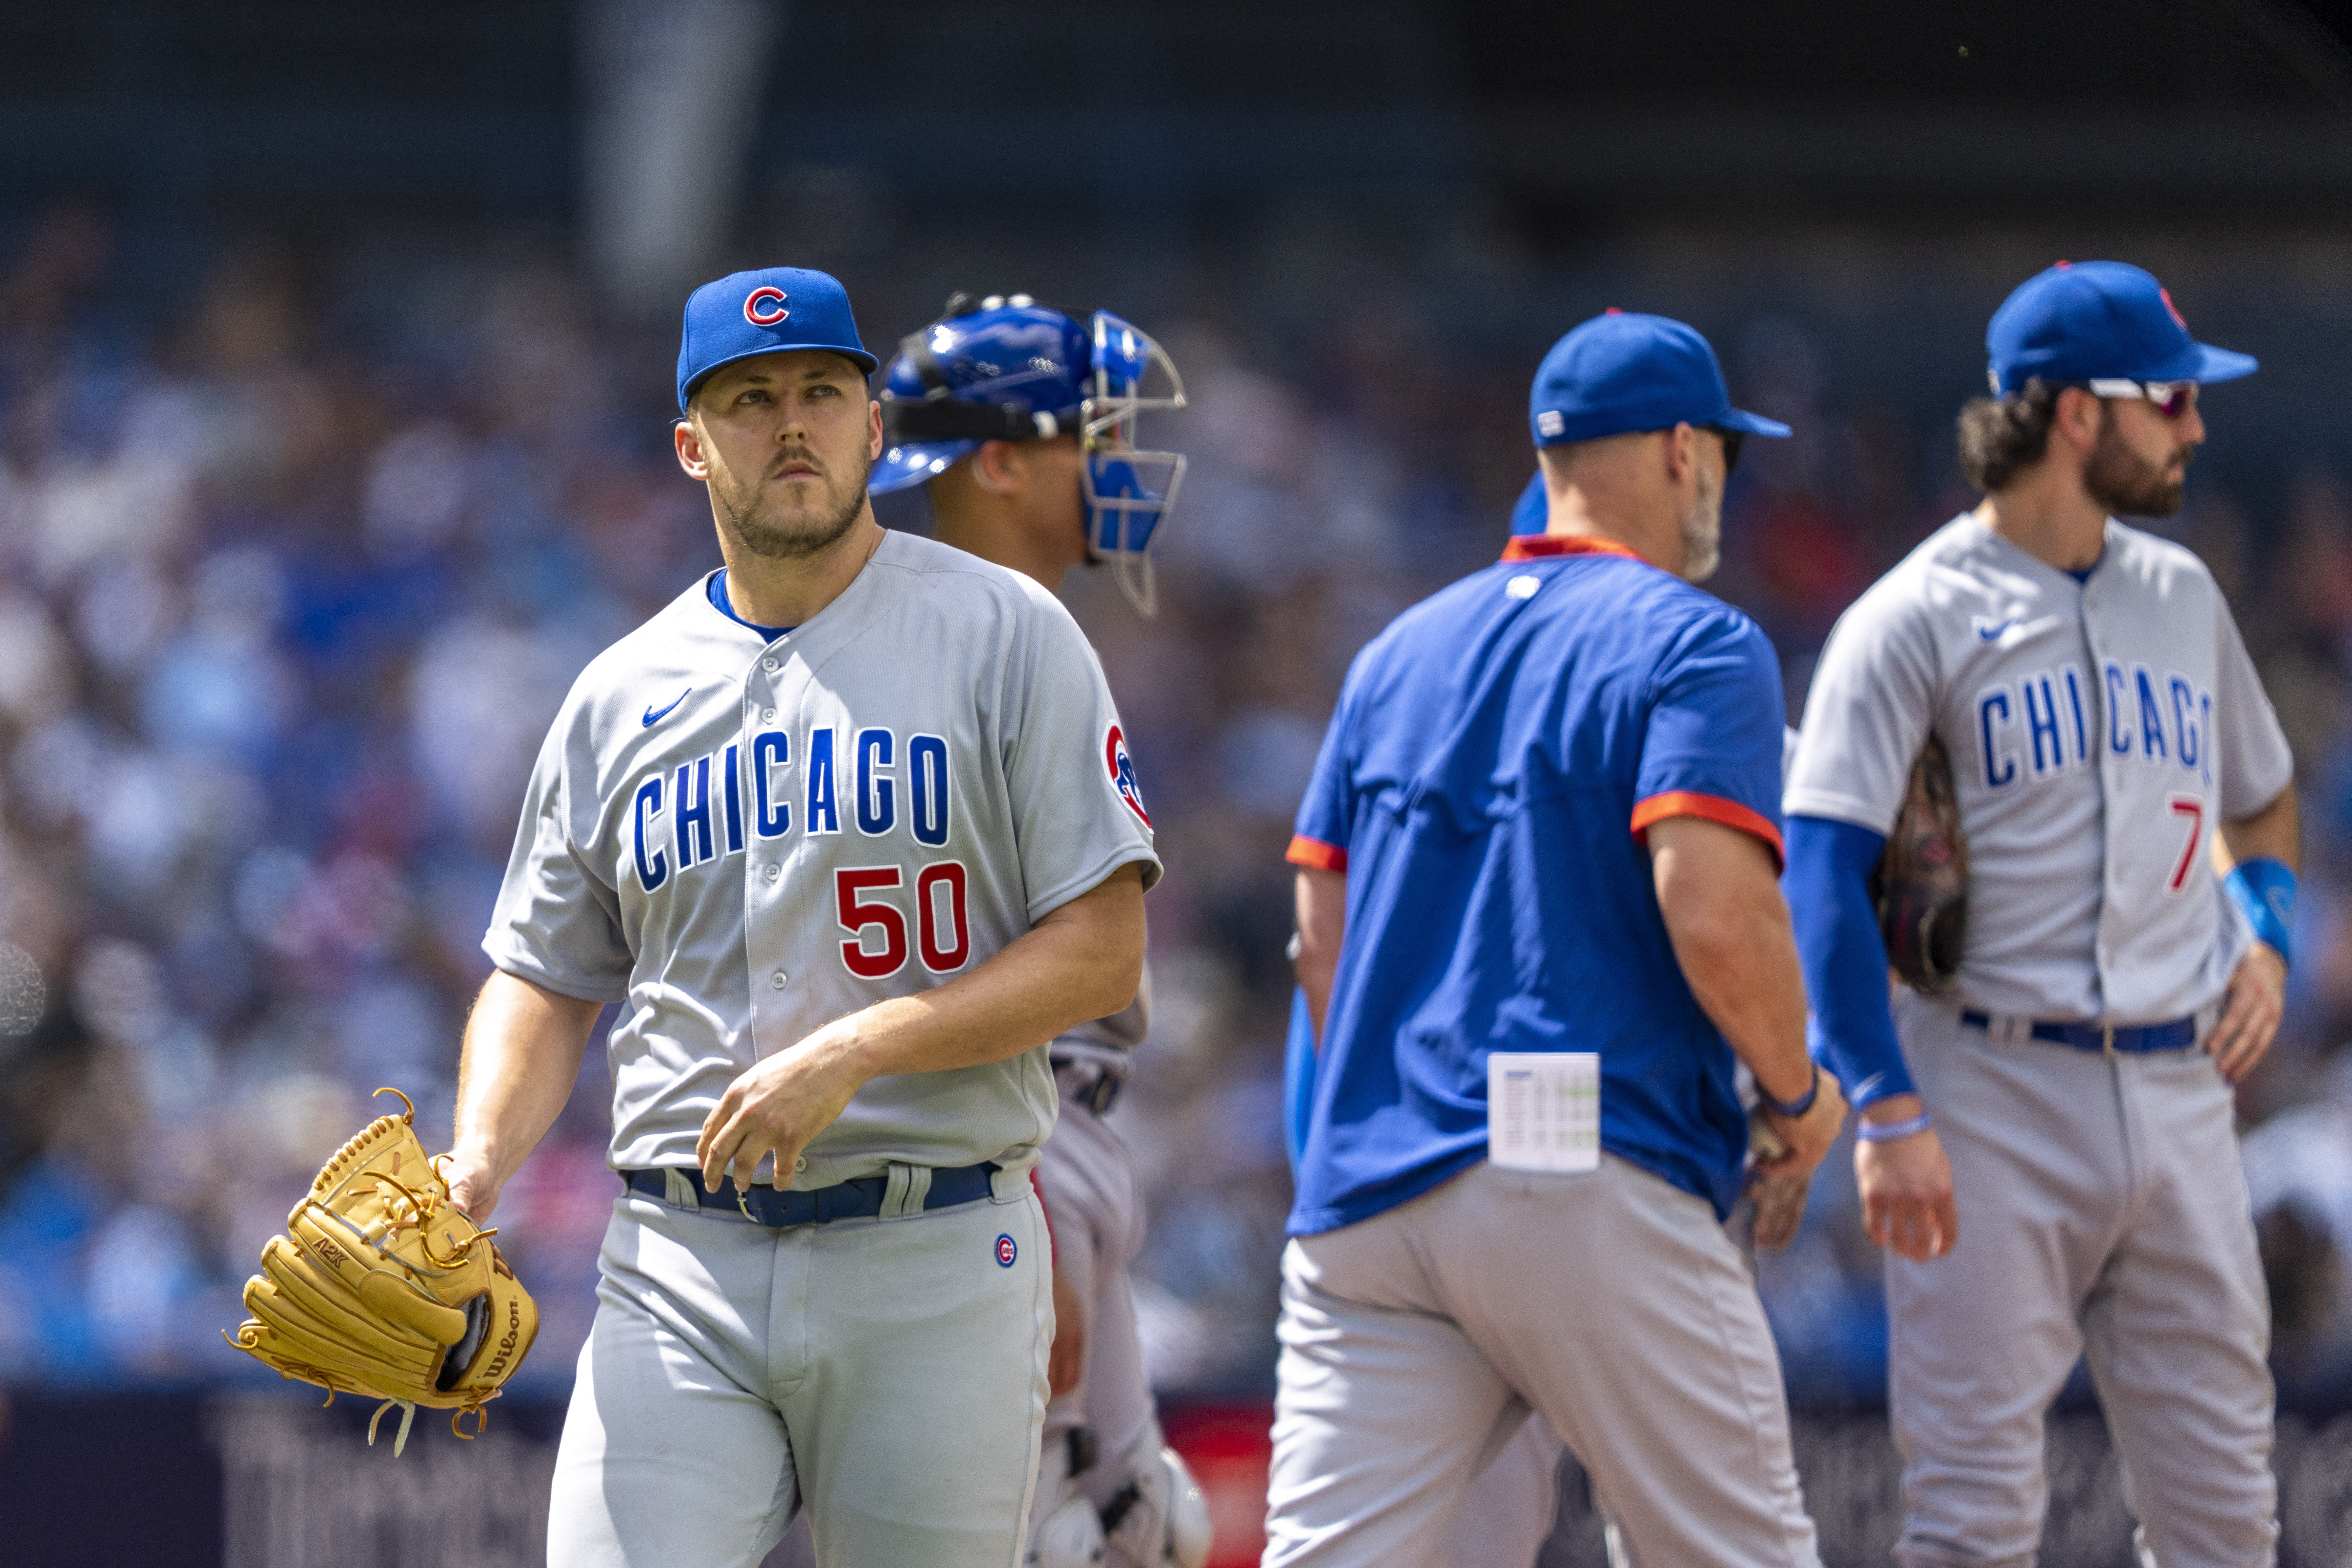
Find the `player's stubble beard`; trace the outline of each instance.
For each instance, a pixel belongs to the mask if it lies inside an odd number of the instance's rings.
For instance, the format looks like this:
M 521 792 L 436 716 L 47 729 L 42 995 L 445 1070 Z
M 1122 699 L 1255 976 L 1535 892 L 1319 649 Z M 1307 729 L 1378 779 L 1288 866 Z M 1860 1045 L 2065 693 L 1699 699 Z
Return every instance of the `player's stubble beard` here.
M 1697 491 L 1690 510 L 1682 519 L 1680 531 L 1685 553 L 1681 575 L 1685 581 L 1696 584 L 1714 574 L 1720 563 L 1721 487 L 1702 469 L 1697 478 Z
M 711 493 L 726 530 L 751 553 L 766 559 L 791 560 L 817 554 L 842 540 L 866 510 L 871 458 L 861 444 L 853 453 L 854 474 L 835 476 L 814 452 L 801 447 L 787 447 L 774 458 L 772 465 L 796 459 L 819 464 L 825 489 L 824 500 L 813 509 L 801 509 L 794 514 L 779 515 L 781 509 L 760 499 L 766 474 L 747 496 L 740 485 L 712 482 Z
M 2158 519 L 2172 516 L 2182 505 L 2185 492 L 2185 471 L 2192 449 L 2184 443 L 2174 453 L 2182 466 L 2179 474 L 2173 473 L 2169 459 L 2163 463 L 2152 463 L 2131 449 L 2117 431 L 2112 410 L 2103 406 L 2101 429 L 2084 469 L 2083 482 L 2087 495 L 2111 515 Z

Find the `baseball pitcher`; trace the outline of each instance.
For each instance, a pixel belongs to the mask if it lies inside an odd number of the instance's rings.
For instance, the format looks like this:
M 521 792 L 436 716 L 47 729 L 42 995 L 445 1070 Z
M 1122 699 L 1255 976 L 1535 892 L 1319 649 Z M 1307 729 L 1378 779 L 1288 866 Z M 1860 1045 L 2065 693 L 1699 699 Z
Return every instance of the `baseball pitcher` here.
M 688 301 L 677 377 L 678 461 L 708 489 L 724 563 L 591 663 L 564 702 L 540 756 L 485 947 L 496 965 L 468 1023 L 451 1171 L 455 1199 L 479 1221 L 567 1098 L 592 1022 L 612 1003 L 613 1162 L 624 1183 L 602 1250 L 599 1301 L 558 1453 L 550 1517 L 551 1564 L 755 1564 L 804 1507 L 820 1563 L 1016 1564 L 1036 1465 L 1052 1317 L 1045 1230 L 1028 1173 L 1056 1114 L 1047 1040 L 1129 1005 L 1140 980 L 1143 892 L 1159 870 L 1110 698 L 1090 648 L 1061 605 L 1025 576 L 875 524 L 866 481 L 884 439 L 866 353 L 840 284 L 820 272 L 772 268 L 709 283 Z
M 1986 500 L 1933 534 L 1841 617 L 1814 676 L 1787 797 L 1791 899 L 1818 1026 L 1818 1047 L 1864 1107 L 1855 1162 L 1866 1221 L 1888 1256 L 1890 1416 L 1906 1466 L 1900 1562 L 1911 1565 L 2032 1563 L 2043 1522 L 2043 1412 L 2085 1355 L 2121 1456 L 2144 1561 L 2172 1568 L 2265 1563 L 2275 1552 L 2267 1300 L 2232 1125 L 2232 1085 L 2267 1049 L 2280 1016 L 2298 844 L 2290 752 L 2222 595 L 2189 552 L 2115 520 L 2172 514 L 2203 426 L 2199 386 L 2251 374 L 2253 359 L 2196 342 L 2154 277 L 2120 262 L 2059 263 L 2011 293 L 1988 330 L 1992 390 L 1960 416 L 1960 457 Z M 1915 846 L 1940 844 L 1965 873 L 1964 909 L 1913 887 Z M 1942 799 L 1956 820 L 1921 830 L 1907 802 Z M 1919 987 L 1889 1012 L 1889 960 Z

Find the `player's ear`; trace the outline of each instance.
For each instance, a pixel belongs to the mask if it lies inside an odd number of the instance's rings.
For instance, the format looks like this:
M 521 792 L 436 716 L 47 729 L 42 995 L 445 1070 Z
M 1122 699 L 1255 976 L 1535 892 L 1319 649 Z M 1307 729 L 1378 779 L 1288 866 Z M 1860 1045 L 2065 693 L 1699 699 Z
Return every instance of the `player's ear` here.
M 885 434 L 880 403 L 869 397 L 869 462 L 879 459 L 885 448 Z
M 1664 438 L 1664 457 L 1666 477 L 1670 484 L 1679 484 L 1695 473 L 1698 457 L 1698 437 L 1696 429 L 1687 422 L 1680 422 L 1670 430 L 1660 432 Z
M 674 449 L 683 470 L 695 480 L 708 480 L 709 473 L 699 431 L 689 416 L 680 417 L 673 422 Z
M 2095 445 L 2105 413 L 2102 400 L 2084 387 L 2068 387 L 2061 391 L 2052 416 L 2052 428 L 2079 452 L 2086 455 Z
M 970 464 L 973 479 L 980 489 L 991 494 L 1006 495 L 1018 488 L 1022 480 L 1025 456 L 1013 442 L 992 439 L 982 442 L 972 455 Z

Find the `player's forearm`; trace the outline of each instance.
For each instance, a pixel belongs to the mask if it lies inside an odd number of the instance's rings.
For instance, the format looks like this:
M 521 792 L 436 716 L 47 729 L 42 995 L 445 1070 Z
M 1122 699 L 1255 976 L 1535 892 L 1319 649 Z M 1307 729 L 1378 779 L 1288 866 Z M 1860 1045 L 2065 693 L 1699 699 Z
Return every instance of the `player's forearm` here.
M 461 1058 L 453 1150 L 460 1173 L 478 1187 L 475 1203 L 488 1205 L 560 1114 L 575 1084 L 587 1039 L 604 1004 L 563 995 L 502 971 L 495 971 L 485 984 L 469 1016 Z
M 1298 944 L 1294 963 L 1297 980 L 1306 994 L 1318 1049 L 1330 991 L 1336 973 L 1344 931 L 1346 880 L 1344 872 L 1301 867 L 1297 873 L 1294 910 Z
M 1090 891 L 1050 912 L 1027 932 L 963 976 L 924 992 L 876 1004 L 813 1033 L 796 1047 L 825 1058 L 857 1083 L 883 1076 L 984 1065 L 1020 1055 L 1083 1023 L 1115 1014 L 1131 1002 L 1141 982 L 1146 936 L 1139 866 L 1130 862 Z
M 1696 1000 L 1769 1099 L 1788 1103 L 1805 1096 L 1813 1077 L 1804 1044 L 1805 1001 L 1795 946 L 1769 851 L 1762 842 L 1739 830 L 1697 818 L 1676 817 L 1652 826 L 1649 834 L 1660 907 L 1680 967 Z
M 2216 873 L 2225 874 L 2239 862 L 2257 858 L 2273 858 L 2299 873 L 2301 847 L 2299 808 L 2294 789 L 2291 784 L 2272 804 L 2246 818 L 2222 821 L 2212 846 Z
M 1853 1104 L 1874 1110 L 1882 1100 L 1916 1107 L 1916 1098 L 1888 1003 L 1888 956 L 1869 893 L 1868 879 L 1884 847 L 1885 837 L 1846 822 L 1793 815 L 1784 824 L 1788 858 L 1784 884 L 1811 1009 L 1821 1030 L 1822 1056 L 1845 1085 Z M 1893 1106 L 1873 1120 L 1895 1114 Z

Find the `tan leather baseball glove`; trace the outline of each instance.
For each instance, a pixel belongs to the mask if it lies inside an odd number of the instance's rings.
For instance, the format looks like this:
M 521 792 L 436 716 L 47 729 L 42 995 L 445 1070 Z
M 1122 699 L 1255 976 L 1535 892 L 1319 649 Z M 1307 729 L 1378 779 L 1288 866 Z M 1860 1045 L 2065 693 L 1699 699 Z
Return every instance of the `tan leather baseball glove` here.
M 478 1228 L 449 1201 L 448 1189 L 413 1131 L 414 1106 L 401 1094 L 405 1112 L 372 1121 L 328 1162 L 288 1219 L 288 1233 L 272 1238 L 242 1297 L 253 1317 L 240 1325 L 232 1342 L 281 1373 L 336 1392 L 348 1391 L 383 1401 L 368 1426 L 371 1445 L 383 1413 L 397 1405 L 404 1412 L 394 1451 L 402 1452 L 416 1405 L 452 1409 L 451 1430 L 462 1438 L 478 1435 L 486 1420 L 485 1405 L 512 1375 L 533 1342 L 539 1322 L 535 1304 L 489 1239 L 496 1230 Z M 468 1412 L 478 1420 L 473 1434 L 460 1425 Z

